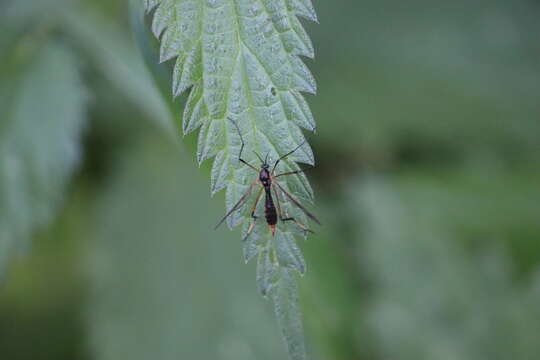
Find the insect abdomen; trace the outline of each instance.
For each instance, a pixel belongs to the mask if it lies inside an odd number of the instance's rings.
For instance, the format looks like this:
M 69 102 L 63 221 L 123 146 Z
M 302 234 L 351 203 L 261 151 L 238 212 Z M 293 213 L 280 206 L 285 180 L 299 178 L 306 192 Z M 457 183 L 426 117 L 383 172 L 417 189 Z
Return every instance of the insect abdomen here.
M 275 206 L 270 192 L 266 192 L 265 211 L 265 217 L 268 225 L 275 225 L 277 222 L 277 214 Z

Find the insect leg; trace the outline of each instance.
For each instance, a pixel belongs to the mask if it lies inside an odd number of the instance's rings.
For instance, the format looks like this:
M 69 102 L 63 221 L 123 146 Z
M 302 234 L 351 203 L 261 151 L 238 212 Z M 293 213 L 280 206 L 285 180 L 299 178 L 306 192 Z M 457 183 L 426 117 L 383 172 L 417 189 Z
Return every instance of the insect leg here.
M 314 231 L 313 231 L 298 221 L 293 217 L 288 217 L 285 213 L 284 217 L 280 206 L 280 201 L 281 201 L 277 187 L 273 186 L 274 192 L 276 196 L 276 200 L 278 215 L 279 216 L 281 221 L 284 222 L 288 221 L 292 221 L 299 227 L 306 232 L 314 233 Z
M 271 173 L 273 175 L 277 166 L 279 163 L 279 162 L 295 152 L 307 142 L 307 140 L 304 140 L 303 142 L 291 151 L 286 154 L 282 156 L 274 163 Z
M 230 120 L 234 125 L 237 131 L 241 141 L 241 146 L 240 151 L 238 156 L 238 160 L 249 167 L 257 172 L 259 172 L 259 170 L 255 167 L 243 159 L 242 158 L 242 154 L 245 144 L 240 130 L 238 124 L 229 117 L 228 116 L 228 120 Z
M 274 176 L 274 178 L 279 178 L 277 177 L 292 175 L 306 172 L 307 171 L 313 169 L 313 167 L 310 168 L 302 169 L 299 170 L 282 173 Z
M 280 219 L 282 219 L 283 218 L 281 208 L 281 203 L 280 205 L 281 200 L 278 192 L 276 188 L 272 182 L 272 188 L 274 191 L 276 199 L 275 204 L 276 202 L 276 207 L 277 213 Z
M 259 218 L 255 214 L 256 209 L 262 194 L 263 189 L 262 186 L 257 195 L 255 202 L 252 208 L 251 215 L 252 219 L 253 219 L 249 226 L 247 231 L 245 235 L 242 240 L 242 241 L 246 241 L 249 236 L 253 230 L 255 225 L 255 221 Z
M 287 198 L 297 207 L 305 214 L 311 219 L 317 223 L 317 224 L 321 225 L 321 223 L 317 218 L 317 217 L 310 212 L 297 200 L 282 187 L 279 183 L 279 182 L 276 181 L 271 184 L 273 185 L 280 189 L 285 196 Z
M 299 227 L 304 231 L 307 232 L 311 233 L 315 233 L 314 231 L 310 229 L 306 226 L 301 223 L 294 218 L 293 217 L 289 217 L 287 218 L 281 218 L 281 221 L 285 222 L 286 221 L 292 221 Z
M 242 239 L 242 241 L 246 241 L 249 236 L 252 232 L 254 228 L 255 222 L 254 220 L 253 222 L 251 222 L 245 235 Z
M 265 188 L 261 187 L 258 194 L 257 195 L 254 205 L 251 212 L 251 217 L 255 220 L 259 217 L 255 215 L 255 212 L 259 201 L 261 197 L 262 193 L 264 189 Z

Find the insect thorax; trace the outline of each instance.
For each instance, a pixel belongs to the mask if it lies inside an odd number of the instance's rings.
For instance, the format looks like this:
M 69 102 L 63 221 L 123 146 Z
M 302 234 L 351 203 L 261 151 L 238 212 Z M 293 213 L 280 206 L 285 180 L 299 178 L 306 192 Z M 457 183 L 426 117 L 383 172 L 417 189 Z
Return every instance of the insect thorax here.
M 268 169 L 264 168 L 260 171 L 259 175 L 259 179 L 263 186 L 269 186 L 271 183 L 271 177 L 269 172 Z

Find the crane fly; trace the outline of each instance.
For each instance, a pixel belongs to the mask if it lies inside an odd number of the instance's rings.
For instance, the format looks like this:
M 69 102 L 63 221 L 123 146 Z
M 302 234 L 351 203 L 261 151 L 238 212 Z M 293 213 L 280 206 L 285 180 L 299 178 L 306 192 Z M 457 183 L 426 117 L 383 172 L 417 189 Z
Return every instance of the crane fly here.
M 281 173 L 275 176 L 275 172 L 278 164 L 283 160 L 292 154 L 305 144 L 305 140 L 293 150 L 287 153 L 276 160 L 271 169 L 268 163 L 268 153 L 264 161 L 257 152 L 255 154 L 261 162 L 260 169 L 250 164 L 242 158 L 242 154 L 245 144 L 241 133 L 238 124 L 230 118 L 228 118 L 234 125 L 239 135 L 241 142 L 241 146 L 238 158 L 239 161 L 253 170 L 258 173 L 258 177 L 254 180 L 240 199 L 224 216 L 215 227 L 216 229 L 231 215 L 242 207 L 250 197 L 253 189 L 257 184 L 262 185 L 257 195 L 251 211 L 251 217 L 253 220 L 248 228 L 244 240 L 248 237 L 253 230 L 255 223 L 258 217 L 255 213 L 259 202 L 264 192 L 265 197 L 264 208 L 264 216 L 273 236 L 275 236 L 275 230 L 278 219 L 283 222 L 289 221 L 293 222 L 300 228 L 306 232 L 314 232 L 293 217 L 284 216 L 281 210 L 279 193 L 281 192 L 288 200 L 312 220 L 321 225 L 320 221 L 278 183 L 276 179 L 281 177 L 298 174 L 305 171 L 303 169 Z M 272 191 L 275 195 L 275 202 L 273 196 Z

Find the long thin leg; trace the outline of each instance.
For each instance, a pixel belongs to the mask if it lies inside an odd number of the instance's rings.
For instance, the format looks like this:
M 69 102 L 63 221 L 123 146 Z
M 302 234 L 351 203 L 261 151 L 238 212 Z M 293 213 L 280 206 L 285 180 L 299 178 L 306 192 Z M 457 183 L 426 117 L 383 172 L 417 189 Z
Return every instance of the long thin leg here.
M 287 221 L 292 221 L 299 227 L 304 231 L 307 232 L 311 233 L 315 233 L 314 231 L 310 229 L 306 226 L 301 223 L 294 218 L 292 217 L 288 217 L 290 218 L 283 218 L 280 220 L 284 222 Z
M 250 224 L 246 233 L 242 240 L 242 241 L 246 241 L 249 236 L 253 230 L 255 225 L 255 221 L 259 218 L 255 214 L 256 209 L 259 201 L 261 197 L 263 188 L 261 187 L 257 196 L 253 208 L 252 206 L 251 216 L 253 220 Z
M 316 216 L 311 213 L 297 200 L 291 195 L 276 181 L 271 184 L 277 186 L 290 201 L 301 210 L 310 218 L 318 224 L 321 225 L 320 221 L 318 220 Z
M 259 172 L 259 170 L 257 168 L 250 164 L 241 157 L 245 144 L 240 130 L 238 124 L 229 117 L 228 116 L 228 120 L 230 120 L 234 125 L 239 135 L 241 142 L 241 146 L 240 151 L 238 156 L 238 160 L 249 167 L 257 172 Z
M 243 242 L 246 241 L 249 236 L 252 232 L 254 228 L 255 222 L 254 220 L 253 222 L 251 222 L 249 227 L 245 235 L 242 239 Z
M 303 173 L 314 168 L 315 167 L 311 167 L 311 168 L 302 169 L 294 171 L 282 173 L 274 176 L 274 178 L 278 178 L 278 177 L 291 175 L 296 174 Z
M 274 185 L 273 189 L 276 196 L 276 208 L 278 212 L 278 216 L 279 216 L 281 221 L 284 222 L 288 221 L 292 221 L 303 230 L 306 232 L 314 233 L 314 231 L 313 231 L 298 221 L 293 217 L 288 217 L 285 213 L 284 217 L 280 206 L 280 198 L 278 190 Z
M 276 202 L 276 207 L 277 213 L 280 219 L 283 218 L 282 212 L 281 209 L 281 200 L 278 192 L 276 188 L 272 182 L 272 188 L 274 191 L 275 197 L 276 199 L 275 204 Z
M 287 157 L 292 154 L 305 144 L 307 141 L 308 140 L 304 140 L 303 142 L 294 149 L 286 154 L 282 156 L 274 163 L 271 173 L 273 175 L 277 166 L 281 160 L 285 159 Z
M 256 209 L 259 201 L 261 197 L 262 193 L 264 189 L 262 186 L 261 187 L 258 193 L 254 204 L 252 208 L 251 215 L 251 216 L 255 221 L 258 217 L 255 214 Z

